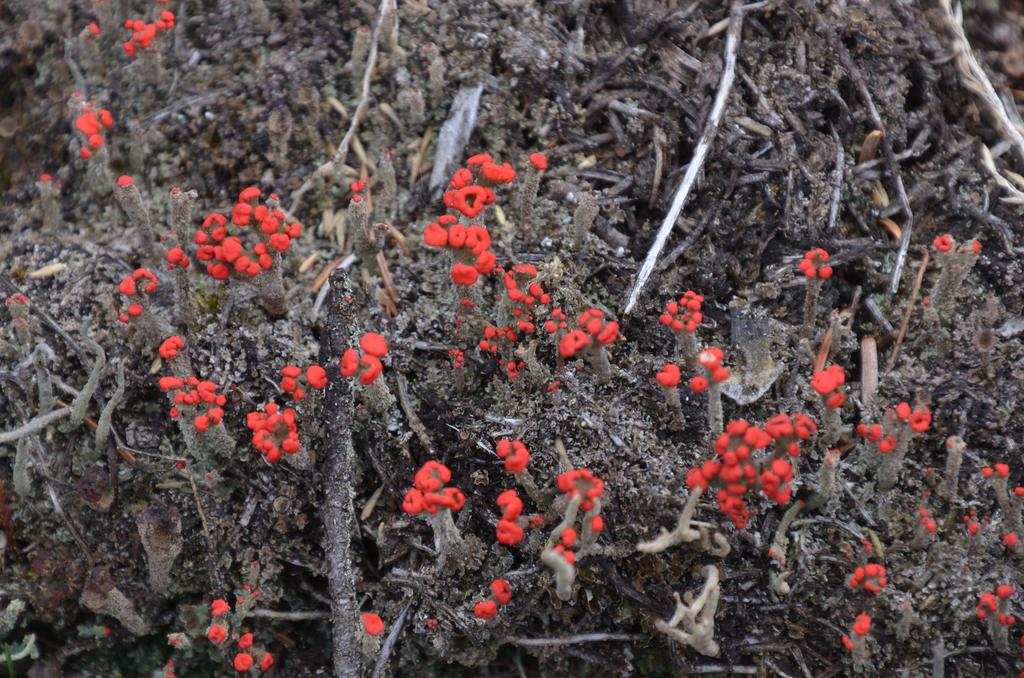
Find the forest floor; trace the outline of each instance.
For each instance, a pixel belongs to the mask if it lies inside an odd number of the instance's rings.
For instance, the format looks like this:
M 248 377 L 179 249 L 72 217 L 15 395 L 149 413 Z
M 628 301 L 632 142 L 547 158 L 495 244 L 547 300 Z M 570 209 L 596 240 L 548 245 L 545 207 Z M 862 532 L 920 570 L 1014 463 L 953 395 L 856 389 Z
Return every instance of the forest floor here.
M 399 0 L 396 23 L 370 1 L 323 3 L 300 0 L 29 2 L 0 3 L 0 281 L 4 297 L 26 296 L 28 319 L 0 328 L 0 435 L 36 420 L 50 383 L 58 419 L 0 445 L 0 630 L 12 676 L 202 676 L 228 674 L 244 630 L 275 660 L 267 675 L 383 675 L 883 675 L 1014 675 L 1023 669 L 1015 630 L 976 617 L 979 596 L 1001 584 L 1023 587 L 1021 548 L 1003 546 L 1021 495 L 1003 497 L 981 469 L 1008 463 L 1010 487 L 1022 485 L 1024 280 L 1020 223 L 1024 204 L 1024 2 L 966 2 L 965 38 L 999 98 L 986 101 L 943 3 L 771 1 L 745 6 L 720 2 Z M 722 348 L 732 377 L 723 384 L 725 419 L 762 424 L 776 414 L 805 412 L 818 422 L 819 435 L 804 443 L 793 487 L 798 503 L 822 493 L 829 449 L 842 452 L 829 499 L 783 528 L 783 557 L 769 557 L 785 508 L 749 492 L 750 522 L 740 529 L 721 513 L 710 491 L 694 517 L 731 545 L 724 558 L 683 543 L 653 554 L 635 548 L 674 524 L 687 499 L 687 472 L 714 456 L 706 395 L 685 385 L 696 374 L 658 314 L 687 289 L 704 296 L 698 343 Z M 441 196 L 456 169 L 478 152 L 512 164 L 520 175 L 476 221 L 488 228 L 499 271 L 529 263 L 551 302 L 537 307 L 536 330 L 480 351 L 485 328 L 509 322 L 502 274 L 482 275 L 469 293 L 452 283 L 451 257 L 423 243 L 423 229 L 448 211 Z M 281 208 L 304 228 L 274 265 L 283 273 L 285 313 L 267 313 L 258 285 L 214 280 L 196 255 L 191 235 L 209 212 L 227 213 L 248 185 L 279 195 Z M 223 442 L 203 442 L 172 418 L 158 379 L 178 370 L 151 334 L 117 320 L 126 307 L 118 283 L 142 265 L 160 278 L 146 311 L 185 340 L 184 364 L 224 394 Z M 569 468 L 588 469 L 605 481 L 600 538 L 581 552 L 568 600 L 539 556 L 566 503 L 554 480 Z M 172 188 L 198 195 L 184 243 L 194 318 L 174 319 L 176 273 L 164 269 L 163 249 L 113 198 L 118 176 L 131 176 L 154 225 L 168 235 Z M 455 552 L 436 543 L 428 521 L 402 511 L 417 468 L 434 458 L 447 466 L 467 502 L 453 517 L 464 542 Z M 878 488 L 879 453 L 855 432 L 901 402 L 931 411 L 931 426 L 913 440 L 894 488 Z M 620 323 L 607 382 L 586 362 L 565 359 L 543 325 L 558 307 L 572 325 L 590 307 Z M 673 593 L 699 592 L 710 564 L 722 580 L 713 631 L 719 652 L 698 653 L 654 626 L 674 612 Z M 627 301 L 715 110 L 731 43 L 737 58 L 724 110 L 695 184 L 633 306 Z M 297 409 L 302 452 L 270 465 L 250 443 L 247 415 L 271 401 Z M 375 391 L 340 377 L 337 360 L 365 331 L 382 334 L 390 348 Z M 543 522 L 514 547 L 496 543 L 497 496 L 511 487 Z M 808 381 L 828 362 L 846 370 L 840 436 L 826 441 L 827 411 Z M 816 246 L 831 253 L 810 338 L 800 339 L 807 282 L 797 263 Z M 282 366 L 325 367 L 331 385 L 292 404 L 278 386 Z M 133 58 L 124 54 L 125 20 L 153 21 L 165 10 L 176 18 Z M 164 585 L 154 582 L 150 520 L 180 541 Z M 356 193 L 371 206 L 371 223 L 392 226 L 372 257 L 352 225 Z M 113 115 L 90 159 L 78 119 L 83 100 Z M 504 438 L 523 440 L 532 454 L 527 474 L 510 476 L 493 450 Z M 473 615 L 495 578 L 509 581 L 513 598 L 488 622 Z M 877 596 L 847 585 L 856 566 L 884 563 L 889 581 Z M 207 641 L 210 602 L 220 598 L 234 606 L 225 643 Z M 537 151 L 548 158 L 529 217 L 517 197 Z M 676 413 L 654 377 L 668 361 L 683 367 Z M 851 654 L 840 641 L 859 613 L 872 616 L 872 630 Z M 962 466 L 947 483 L 950 436 L 966 443 Z M 942 234 L 981 255 L 945 256 L 932 245 Z M 80 418 L 68 413 L 94 370 L 99 381 Z M 379 614 L 385 633 L 369 639 L 356 612 Z M 577 233 L 581 202 L 600 207 L 591 227 Z M 110 438 L 98 447 L 94 432 L 110 400 Z M 969 272 L 954 290 L 943 286 L 956 265 Z M 937 519 L 934 534 L 921 535 L 921 509 Z M 1021 611 L 1019 592 L 1004 604 Z

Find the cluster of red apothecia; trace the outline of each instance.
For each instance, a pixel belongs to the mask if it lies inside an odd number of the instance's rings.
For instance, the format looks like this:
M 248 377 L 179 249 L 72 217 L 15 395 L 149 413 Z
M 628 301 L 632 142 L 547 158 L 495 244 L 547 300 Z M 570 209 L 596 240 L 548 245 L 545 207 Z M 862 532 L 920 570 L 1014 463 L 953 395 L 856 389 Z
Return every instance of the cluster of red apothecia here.
M 79 152 L 82 158 L 87 160 L 92 157 L 92 152 L 102 147 L 104 143 L 103 131 L 113 126 L 113 118 L 111 112 L 106 109 L 95 110 L 95 101 L 88 104 L 82 102 L 82 111 L 75 121 L 76 129 L 86 137 L 86 145 L 80 148 Z
M 770 500 L 780 505 L 788 503 L 791 498 L 792 488 L 790 482 L 794 476 L 790 463 L 777 452 L 774 459 L 760 461 L 752 458 L 754 452 L 765 449 L 776 440 L 789 456 L 799 456 L 799 446 L 793 447 L 801 435 L 809 436 L 815 424 L 805 415 L 799 415 L 799 425 L 790 421 L 788 425 L 780 418 L 773 418 L 765 431 L 742 420 L 730 421 L 715 443 L 716 458 L 690 469 L 687 475 L 687 485 L 692 490 L 700 489 L 705 492 L 712 486 L 718 489 L 716 497 L 720 510 L 740 528 L 744 527 L 750 518 L 745 498 L 750 490 L 759 489 Z
M 140 49 L 148 49 L 152 47 L 154 41 L 161 32 L 169 31 L 174 28 L 177 19 L 172 11 L 163 10 L 156 21 L 148 23 L 140 19 L 128 20 L 124 23 L 124 28 L 132 33 L 130 39 L 123 44 L 123 50 L 128 57 L 135 57 Z M 91 26 L 96 26 L 95 34 L 99 34 L 99 27 L 92 23 L 89 30 L 92 31 Z
M 253 186 L 242 190 L 232 210 L 230 222 L 222 213 L 214 212 L 208 215 L 194 234 L 194 242 L 199 246 L 196 252 L 197 259 L 206 263 L 207 272 L 217 280 L 228 280 L 233 274 L 246 278 L 254 278 L 274 265 L 274 253 L 283 253 L 289 249 L 293 240 L 301 235 L 302 225 L 295 221 L 289 223 L 287 217 L 279 208 L 280 199 L 272 192 L 261 205 L 262 190 Z M 256 233 L 255 238 L 245 238 L 245 233 Z M 255 243 L 248 247 L 246 239 L 254 239 Z M 249 226 L 255 227 L 246 231 Z

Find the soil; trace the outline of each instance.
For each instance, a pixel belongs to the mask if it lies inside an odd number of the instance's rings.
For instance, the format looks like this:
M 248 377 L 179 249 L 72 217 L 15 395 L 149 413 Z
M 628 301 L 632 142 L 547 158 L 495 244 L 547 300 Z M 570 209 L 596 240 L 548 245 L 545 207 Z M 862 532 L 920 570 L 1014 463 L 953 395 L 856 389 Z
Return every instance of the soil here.
M 698 145 L 722 79 L 730 15 L 728 2 L 478 0 L 399 2 L 396 29 L 373 2 L 322 3 L 299 0 L 32 3 L 12 0 L 0 6 L 0 259 L 4 297 L 26 296 L 28 341 L 15 318 L 0 331 L 0 433 L 39 417 L 43 381 L 67 409 L 88 382 L 100 345 L 106 361 L 81 423 L 66 417 L 0 448 L 1 641 L 10 657 L 34 639 L 32 656 L 4 662 L 16 676 L 203 676 L 229 674 L 241 632 L 255 634 L 254 656 L 274 655 L 268 675 L 837 675 L 890 673 L 1006 676 L 1024 670 L 1015 632 L 976 617 L 979 596 L 1001 584 L 1022 588 L 1021 552 L 1002 543 L 1020 499 L 1001 500 L 983 468 L 1006 462 L 1010 488 L 1023 483 L 1021 400 L 1024 269 L 1019 241 L 1024 160 L 962 72 L 941 3 L 771 1 L 744 7 L 734 85 L 699 179 L 634 309 L 624 304 Z M 722 347 L 730 370 L 724 418 L 761 424 L 781 412 L 807 412 L 823 430 L 802 445 L 792 502 L 812 500 L 829 447 L 842 451 L 832 497 L 790 524 L 784 566 L 768 555 L 785 508 L 749 491 L 749 524 L 734 526 L 708 492 L 694 516 L 731 544 L 724 558 L 683 543 L 656 554 L 635 547 L 675 524 L 688 495 L 687 472 L 715 456 L 705 395 L 686 386 L 695 374 L 658 314 L 688 288 L 704 296 L 699 345 Z M 304 226 L 274 265 L 283 273 L 286 313 L 269 315 L 259 285 L 210 277 L 191 237 L 209 212 L 229 214 L 239 192 L 254 184 Z M 480 216 L 500 268 L 467 290 L 452 284 L 450 256 L 423 243 L 423 229 L 447 210 L 440 196 L 455 170 L 477 152 L 514 165 L 519 175 Z M 1024 4 L 978 0 L 962 8 L 970 47 L 1013 115 L 1024 100 Z M 588 469 L 604 481 L 599 539 L 581 554 L 568 601 L 539 557 L 566 504 L 555 479 L 569 468 Z M 157 382 L 178 364 L 225 395 L 226 444 L 190 444 Z M 464 548 L 438 548 L 430 522 L 402 511 L 416 471 L 432 458 L 446 465 L 467 501 L 454 516 Z M 564 357 L 542 323 L 562 308 L 571 327 L 588 307 L 602 310 L 621 325 L 606 384 L 587 361 Z M 879 451 L 855 432 L 901 402 L 931 412 L 931 426 L 914 437 L 894 489 L 878 490 Z M 722 577 L 711 657 L 674 641 L 654 626 L 674 613 L 673 593 L 698 593 L 708 564 Z M 485 328 L 510 322 L 501 273 L 530 263 L 551 300 L 529 331 L 491 353 L 478 348 Z M 118 283 L 142 265 L 160 278 L 145 313 L 185 340 L 184 363 L 160 355 L 152 335 L 117 318 L 127 308 Z M 270 465 L 252 444 L 247 415 L 271 401 L 296 410 L 303 452 Z M 130 176 L 156 228 L 168 236 L 172 188 L 198 194 L 188 230 L 157 242 L 113 199 L 119 176 Z M 338 360 L 366 331 L 383 334 L 385 402 L 339 373 Z M 799 341 L 807 282 L 797 262 L 815 246 L 827 250 L 835 273 L 822 283 L 813 340 Z M 846 370 L 841 438 L 825 444 L 823 400 L 808 383 L 826 362 Z M 164 590 L 154 585 L 146 516 L 180 522 L 180 547 Z M 511 487 L 543 522 L 512 547 L 497 543 L 498 495 Z M 185 247 L 195 318 L 175 325 L 175 278 L 162 257 L 176 236 Z M 325 367 L 331 384 L 295 403 L 279 387 L 282 366 Z M 124 54 L 125 20 L 153 21 L 168 9 L 176 20 L 133 58 Z M 81 158 L 87 139 L 75 125 L 83 100 L 113 114 L 100 150 Z M 528 475 L 510 475 L 493 451 L 502 438 L 523 440 L 531 452 Z M 353 230 L 354 194 L 391 230 L 367 246 Z M 681 418 L 667 404 L 654 375 L 670 360 L 682 367 Z M 529 220 L 516 201 L 536 151 L 548 158 Z M 889 581 L 877 596 L 847 584 L 857 565 L 883 563 Z M 488 622 L 473 615 L 498 577 L 510 582 L 513 598 Z M 206 638 L 213 599 L 229 601 L 228 640 L 218 646 Z M 950 435 L 967 444 L 955 496 L 944 493 Z M 111 437 L 97 450 L 94 430 L 124 368 L 124 393 L 111 413 Z M 86 602 L 118 590 L 146 627 Z M 365 44 L 379 25 L 381 38 L 362 117 Z M 601 209 L 577 245 L 574 214 L 591 193 Z M 872 629 L 853 653 L 841 643 L 859 613 L 872 616 Z M 944 308 L 942 277 L 956 265 L 969 271 Z M 386 630 L 371 640 L 357 612 L 377 613 Z M 946 256 L 932 245 L 944 233 L 966 252 Z M 890 288 L 907 230 L 906 263 L 895 293 Z M 922 508 L 937 522 L 934 534 L 919 535 Z M 1008 614 L 1020 613 L 1020 592 L 1008 599 Z M 460 378 L 450 350 L 465 351 Z M 788 595 L 770 585 L 785 572 Z M 986 169 L 985 148 L 1003 180 Z M 398 194 L 386 192 L 392 165 Z

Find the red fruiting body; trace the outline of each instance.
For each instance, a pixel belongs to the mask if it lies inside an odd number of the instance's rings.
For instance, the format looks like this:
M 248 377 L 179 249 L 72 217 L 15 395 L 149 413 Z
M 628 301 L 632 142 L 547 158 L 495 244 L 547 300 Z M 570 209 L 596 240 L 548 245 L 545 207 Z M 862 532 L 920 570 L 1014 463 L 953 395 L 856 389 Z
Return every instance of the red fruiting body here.
M 301 368 L 291 365 L 287 365 L 281 369 L 282 378 L 280 384 L 281 389 L 290 395 L 294 401 L 300 401 L 305 397 L 305 392 L 300 386 L 302 375 Z M 327 383 L 326 371 L 318 365 L 312 365 L 305 371 L 305 384 L 310 388 L 320 390 L 326 387 Z
M 567 317 L 563 311 L 559 308 L 556 308 L 551 311 L 551 318 L 545 322 L 544 326 L 545 330 L 551 334 L 566 330 L 567 326 Z
M 937 237 L 933 240 L 933 245 L 940 257 L 954 250 L 956 244 L 953 238 L 948 234 L 944 234 Z M 979 255 L 981 251 L 981 243 L 975 239 L 962 245 L 957 252 L 961 253 L 965 253 L 969 251 L 975 255 Z
M 291 241 L 301 235 L 302 225 L 297 222 L 287 223 L 286 215 L 279 209 L 277 195 L 271 194 L 264 206 L 257 203 L 262 193 L 257 187 L 249 187 L 241 192 L 232 212 L 231 225 L 241 228 L 247 227 L 251 224 L 259 228 L 250 230 L 256 233 L 258 242 L 247 251 L 241 237 L 230 235 L 228 220 L 223 214 L 214 212 L 208 215 L 194 235 L 194 242 L 199 246 L 195 254 L 199 260 L 205 262 L 208 273 L 217 280 L 227 280 L 234 273 L 244 279 L 254 278 L 273 266 L 274 258 L 272 251 L 283 253 L 290 248 Z
M 489 273 L 495 269 L 496 257 L 490 249 L 491 239 L 486 228 L 478 224 L 464 225 L 453 215 L 445 214 L 424 229 L 424 242 L 430 247 L 448 247 L 454 250 L 455 261 L 451 269 L 452 280 L 456 285 L 469 286 L 475 284 L 481 274 Z M 458 212 L 469 219 L 474 219 L 483 211 L 484 207 L 494 201 L 495 196 L 492 188 L 474 182 L 481 181 L 491 184 L 508 183 L 515 179 L 516 172 L 509 163 L 495 164 L 488 154 L 472 156 L 467 162 L 467 167 L 456 170 L 452 177 L 449 190 L 444 193 L 444 203 L 447 208 Z
M 505 468 L 509 473 L 518 474 L 524 471 L 530 459 L 530 454 L 526 446 L 522 441 L 518 440 L 500 439 L 497 444 L 496 449 L 497 456 L 505 461 Z
M 460 263 L 455 263 L 451 270 L 451 276 L 454 283 L 458 285 L 467 286 L 473 285 L 478 279 L 479 275 L 477 269 L 468 265 Z
M 872 563 L 862 567 L 857 567 L 854 574 L 851 577 L 848 582 L 853 589 L 862 588 L 866 591 L 877 594 L 887 585 L 887 579 L 885 567 L 879 564 Z
M 360 347 L 363 352 L 381 359 L 388 353 L 388 347 L 385 338 L 378 333 L 368 332 L 363 335 L 360 340 Z
M 184 340 L 180 336 L 174 335 L 163 341 L 158 350 L 159 354 L 163 359 L 168 360 L 175 358 L 179 351 L 183 350 L 185 346 Z
M 887 434 L 883 436 L 883 430 L 881 424 L 867 424 L 861 423 L 856 426 L 856 430 L 859 436 L 865 439 L 868 443 L 877 444 L 880 453 L 887 454 L 895 449 L 896 443 L 896 438 L 891 434 Z
M 486 153 L 480 153 L 474 155 L 467 159 L 466 165 L 471 167 L 483 165 L 485 163 L 494 161 L 491 155 Z
M 372 384 L 382 373 L 383 365 L 380 360 L 388 351 L 386 342 L 381 335 L 374 333 L 365 333 L 360 341 L 360 347 L 363 351 L 362 356 L 356 348 L 348 348 L 343 354 L 340 361 L 339 370 L 343 377 L 352 378 L 362 365 L 363 369 L 359 376 L 359 382 L 364 385 Z
M 713 481 L 719 489 L 716 497 L 720 510 L 732 519 L 736 527 L 745 527 L 749 517 L 744 497 L 749 490 L 758 485 L 767 498 L 781 505 L 790 501 L 792 489 L 790 483 L 793 478 L 792 467 L 783 459 L 774 459 L 760 473 L 751 459 L 752 451 L 766 448 L 772 441 L 772 436 L 765 431 L 741 420 L 728 422 L 726 429 L 718 439 L 715 446 L 717 458 L 690 469 L 687 475 L 687 485 L 692 490 L 699 488 L 706 492 Z
M 675 332 L 684 332 L 692 333 L 696 331 L 703 318 L 701 310 L 704 297 L 688 289 L 678 301 L 670 301 L 665 304 L 664 312 L 658 317 L 661 324 L 668 326 Z
M 506 291 L 506 301 L 515 320 L 515 329 L 524 334 L 534 334 L 536 327 L 535 315 L 539 306 L 549 305 L 551 301 L 550 295 L 546 293 L 541 285 L 534 281 L 538 276 L 538 272 L 535 266 L 527 264 L 517 264 L 504 272 L 503 281 Z
M 724 358 L 724 352 L 719 348 L 715 347 L 711 347 L 698 354 L 697 361 L 705 370 L 709 378 L 715 382 L 721 382 L 727 380 L 730 375 L 728 370 L 720 365 Z
M 233 665 L 236 671 L 242 672 L 246 672 L 255 664 L 253 657 L 247 653 L 239 653 L 234 656 Z
M 465 497 L 459 489 L 454 487 L 442 487 L 451 480 L 451 472 L 447 467 L 436 461 L 432 460 L 425 463 L 416 473 L 414 479 L 414 487 L 407 492 L 403 501 L 403 509 L 407 514 L 416 515 L 424 512 L 434 514 L 440 510 L 445 509 L 455 512 L 461 510 L 465 503 Z
M 247 427 L 253 431 L 252 442 L 253 446 L 262 453 L 268 463 L 277 463 L 283 454 L 296 454 L 300 449 L 295 410 L 287 408 L 280 410 L 276 403 L 268 403 L 263 406 L 262 411 L 248 412 L 247 419 Z
M 190 261 L 184 250 L 179 247 L 175 247 L 168 250 L 165 257 L 167 264 L 166 269 L 170 271 L 176 266 L 184 269 L 189 267 Z
M 238 640 L 238 647 L 242 649 L 247 649 L 253 645 L 253 634 L 250 632 L 242 635 Z
M 592 308 L 585 311 L 580 317 L 578 323 L 579 329 L 572 330 L 562 337 L 559 346 L 559 350 L 562 356 L 566 358 L 575 356 L 577 352 L 594 344 L 603 345 L 613 344 L 619 337 L 619 323 L 607 319 L 604 312 L 598 309 Z
M 123 277 L 118 287 L 120 293 L 130 301 L 125 311 L 119 314 L 118 319 L 124 323 L 129 323 L 132 318 L 139 317 L 144 311 L 144 301 L 148 301 L 148 297 L 157 290 L 158 280 L 153 272 L 145 268 L 138 268 L 131 275 Z
M 461 369 L 464 364 L 464 352 L 459 349 L 455 348 L 448 351 L 452 361 L 452 365 L 453 369 Z
M 497 602 L 503 605 L 509 603 L 512 597 L 512 592 L 509 583 L 503 579 L 496 579 L 491 583 L 490 587 L 492 594 Z
M 264 652 L 263 656 L 260 662 L 260 670 L 265 671 L 272 666 L 274 662 L 274 658 L 270 652 Z
M 498 523 L 496 531 L 496 536 L 499 543 L 508 546 L 519 543 L 523 539 L 524 535 L 523 529 L 518 526 L 515 522 L 502 520 Z
M 325 369 L 317 365 L 311 365 L 306 372 L 306 381 L 310 387 L 319 390 L 325 388 L 327 384 L 327 375 Z
M 220 616 L 225 614 L 230 611 L 230 606 L 224 599 L 216 599 L 211 604 L 210 611 L 213 616 Z
M 831 266 L 825 265 L 829 258 L 828 252 L 821 248 L 815 248 L 806 252 L 799 264 L 800 271 L 808 278 L 818 278 L 823 280 L 830 278 L 833 272 Z
M 929 409 L 924 406 L 917 408 L 912 411 L 909 404 L 905 402 L 901 402 L 895 409 L 897 417 L 916 432 L 923 432 L 930 426 L 931 420 L 931 414 Z
M 452 279 L 457 284 L 467 286 L 474 284 L 478 278 L 479 274 L 491 272 L 495 268 L 496 257 L 490 250 L 491 241 L 489 233 L 485 227 L 475 224 L 468 226 L 456 222 L 452 215 L 444 215 L 435 222 L 428 225 L 424 231 L 424 241 L 430 247 L 448 247 L 452 249 L 457 260 L 451 270 Z
M 541 153 L 533 153 L 529 155 L 529 160 L 532 166 L 536 169 L 542 171 L 546 170 L 548 165 L 547 157 Z
M 207 638 L 216 645 L 218 645 L 226 639 L 227 635 L 227 631 L 224 626 L 217 624 L 212 624 L 207 631 Z
M 681 377 L 679 366 L 668 362 L 656 375 L 657 382 L 664 388 L 675 388 L 679 385 Z
M 493 618 L 497 612 L 497 605 L 495 601 L 491 600 L 487 600 L 476 604 L 474 607 L 474 615 L 478 618 L 485 620 Z
M 560 492 L 567 494 L 570 499 L 581 497 L 580 508 L 584 511 L 589 511 L 593 506 L 594 501 L 600 497 L 604 490 L 604 481 L 586 469 L 574 469 L 560 474 L 557 478 L 557 486 Z
M 810 384 L 814 390 L 824 397 L 826 407 L 833 409 L 840 408 L 845 401 L 846 395 L 840 389 L 845 383 L 845 373 L 842 367 L 838 365 L 832 365 L 823 370 L 813 374 Z
M 866 614 L 859 614 L 855 619 L 852 629 L 855 634 L 859 636 L 865 636 L 870 632 L 872 620 L 870 616 Z
M 364 612 L 362 615 L 362 621 L 365 632 L 370 636 L 376 636 L 383 632 L 385 627 L 383 622 L 380 616 L 374 613 Z
M 84 147 L 80 148 L 80 155 L 87 160 L 92 157 L 92 151 L 100 148 L 103 144 L 103 138 L 100 133 L 105 128 L 111 127 L 113 122 L 111 113 L 106 109 L 102 109 L 96 112 L 88 105 L 82 103 L 82 112 L 76 119 L 75 123 L 76 127 L 86 138 L 86 144 L 88 148 Z
M 506 162 L 499 165 L 492 163 L 486 163 L 482 164 L 480 169 L 483 179 L 493 184 L 502 183 L 510 183 L 516 178 L 516 173 L 511 164 Z
M 798 457 L 801 451 L 800 441 L 806 440 L 817 431 L 817 427 L 813 419 L 803 413 L 797 413 L 791 417 L 787 414 L 782 413 L 766 421 L 764 429 L 776 442 L 777 450 L 781 453 L 785 453 L 792 457 Z
M 914 432 L 923 432 L 931 425 L 931 412 L 926 406 L 921 406 L 913 411 L 907 402 L 901 402 L 894 408 L 889 408 L 886 412 L 886 425 L 890 431 L 901 422 L 905 424 Z M 886 433 L 881 424 L 871 424 L 861 423 L 856 426 L 856 433 L 869 443 L 877 444 L 879 452 L 883 454 L 888 454 L 896 448 L 897 440 L 893 433 Z
M 720 383 L 730 378 L 730 373 L 728 369 L 723 367 L 721 363 L 724 359 L 724 353 L 720 348 L 710 347 L 700 352 L 697 357 L 697 363 L 705 374 L 692 377 L 689 383 L 691 390 L 695 393 L 700 393 L 707 389 L 711 383 Z
M 496 503 L 503 511 L 503 515 L 497 526 L 497 538 L 499 543 L 508 546 L 519 543 L 524 537 L 523 529 L 519 526 L 518 521 L 524 505 L 515 490 L 507 490 L 498 496 Z
M 553 549 L 555 553 L 563 557 L 566 562 L 571 565 L 574 565 L 576 561 L 576 556 L 574 552 L 565 548 L 564 545 L 560 544 Z
M 174 405 L 171 409 L 170 416 L 175 419 L 180 413 L 179 407 L 193 407 L 198 414 L 193 418 L 193 423 L 198 432 L 204 432 L 212 425 L 220 424 L 224 414 L 223 408 L 226 403 L 226 396 L 217 393 L 217 384 L 211 381 L 201 381 L 195 376 L 187 378 L 169 377 L 161 377 L 158 383 L 161 390 L 170 394 Z
M 557 486 L 560 492 L 566 494 L 571 501 L 578 502 L 579 509 L 585 512 L 593 511 L 595 515 L 591 516 L 591 529 L 594 525 L 593 518 L 599 517 L 600 505 L 600 498 L 603 493 L 605 485 L 601 479 L 587 469 L 575 469 L 561 473 L 557 478 Z M 576 555 L 570 548 L 577 540 L 577 531 L 574 525 L 570 525 L 551 535 L 549 545 L 553 545 L 551 551 L 560 556 L 570 565 L 575 563 Z M 598 524 L 603 530 L 604 524 L 601 520 Z
M 976 616 L 980 619 L 985 619 L 991 614 L 996 613 L 995 621 L 1002 626 L 1010 626 L 1015 625 L 1016 619 L 1014 615 L 1006 613 L 1007 599 L 1016 592 L 1010 584 L 1001 584 L 996 587 L 995 592 L 984 592 L 979 595 L 979 601 L 976 607 Z
M 494 201 L 495 197 L 494 192 L 489 188 L 478 185 L 467 185 L 454 190 L 446 191 L 444 195 L 444 203 L 446 207 L 459 212 L 469 219 L 474 219 L 481 213 L 486 206 Z
M 129 20 L 124 23 L 124 28 L 132 32 L 131 38 L 123 44 L 123 49 L 126 55 L 130 57 L 136 56 L 138 48 L 147 49 L 151 47 L 159 31 L 168 31 L 175 26 L 176 19 L 174 13 L 164 10 L 154 23 L 146 23 L 140 20 Z
M 492 595 L 492 599 L 478 603 L 474 607 L 474 615 L 481 619 L 491 619 L 496 615 L 498 606 L 506 604 L 511 601 L 512 595 L 511 588 L 508 582 L 502 579 L 497 579 L 491 582 L 490 588 Z

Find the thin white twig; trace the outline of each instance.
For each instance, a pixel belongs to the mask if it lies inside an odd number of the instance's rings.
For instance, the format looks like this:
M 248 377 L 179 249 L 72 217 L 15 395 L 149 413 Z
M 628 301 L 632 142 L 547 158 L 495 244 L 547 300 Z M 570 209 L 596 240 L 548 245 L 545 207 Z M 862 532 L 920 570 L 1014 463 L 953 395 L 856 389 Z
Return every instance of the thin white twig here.
M 412 600 L 406 603 L 388 635 L 382 647 L 370 678 L 380 678 L 385 675 L 394 647 L 401 632 L 409 611 L 412 605 Z
M 832 128 L 831 132 L 836 148 L 835 168 L 834 175 L 835 176 L 826 228 L 826 233 L 831 233 L 835 226 L 837 220 L 840 204 L 844 174 L 845 155 L 842 143 L 834 128 Z
M 294 215 L 298 209 L 304 194 L 313 186 L 314 182 L 335 169 L 337 165 L 344 162 L 353 138 L 369 104 L 372 76 L 376 66 L 376 62 L 379 50 L 378 43 L 383 22 L 388 11 L 395 7 L 395 0 L 382 0 L 378 9 L 378 17 L 372 33 L 369 52 L 367 58 L 366 67 L 363 75 L 361 93 L 359 102 L 351 118 L 350 124 L 332 158 L 318 167 L 292 195 L 292 203 L 286 211 L 287 215 Z
M 320 611 L 316 610 L 306 611 L 279 611 L 261 608 L 251 610 L 247 614 L 248 617 L 277 619 L 293 621 L 329 619 L 333 616 L 330 611 Z
M 882 133 L 881 144 L 887 167 L 894 183 L 906 220 L 903 226 L 899 245 L 890 280 L 889 294 L 897 293 L 906 260 L 915 221 L 914 216 L 890 138 L 865 81 L 855 63 L 851 54 L 842 41 L 836 41 L 836 49 L 845 68 L 855 84 L 863 104 L 867 107 L 870 120 L 875 128 Z
M 962 25 L 962 9 L 960 5 L 953 9 L 950 0 L 940 0 L 939 4 L 944 12 L 947 24 L 954 35 L 955 41 L 952 47 L 960 70 L 964 78 L 964 85 L 978 96 L 995 119 L 997 125 L 1016 150 L 1018 159 L 1024 159 L 1024 132 L 1012 121 L 983 68 L 975 57 Z
M 507 643 L 523 647 L 535 647 L 558 646 L 594 642 L 617 641 L 629 641 L 648 640 L 648 636 L 640 634 L 618 633 L 589 633 L 563 637 L 541 638 L 507 637 L 503 639 Z
M 741 36 L 744 8 L 735 0 L 731 7 L 724 57 L 724 65 L 715 99 L 697 146 L 664 220 L 634 282 L 622 314 L 627 316 L 636 304 L 672 231 L 701 170 L 717 132 L 735 77 L 737 51 Z

